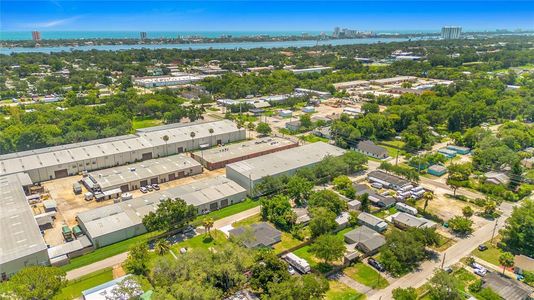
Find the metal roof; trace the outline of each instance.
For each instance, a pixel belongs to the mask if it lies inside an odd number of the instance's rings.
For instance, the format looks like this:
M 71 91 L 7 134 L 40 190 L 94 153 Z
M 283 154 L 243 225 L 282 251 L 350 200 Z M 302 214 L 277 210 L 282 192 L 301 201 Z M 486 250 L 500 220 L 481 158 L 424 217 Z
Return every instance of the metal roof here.
M 234 132 L 238 131 L 237 126 L 229 120 L 223 120 L 211 122 L 199 122 L 158 126 L 147 129 L 140 129 L 134 134 L 58 146 L 44 148 L 2 155 L 0 157 L 0 175 L 29 171 L 35 169 L 99 158 L 117 154 L 128 153 L 138 150 L 152 150 L 153 147 L 164 145 L 163 135 L 169 137 L 167 144 L 189 141 L 191 140 L 190 132 L 195 132 L 195 136 L 194 140 L 210 137 L 209 129 L 212 128 L 215 134 L 221 134 Z
M 340 156 L 344 154 L 345 150 L 323 142 L 317 142 L 298 147 L 293 148 L 238 162 L 227 165 L 227 167 L 235 171 L 252 180 L 260 179 L 266 176 L 272 176 L 280 174 L 303 167 L 309 166 L 319 162 L 327 156 Z
M 135 181 L 147 179 L 171 173 L 189 169 L 195 167 L 200 167 L 200 164 L 195 160 L 190 157 L 183 154 L 179 154 L 166 157 L 148 160 L 142 162 L 121 166 L 95 171 L 88 173 L 88 175 L 98 183 L 102 190 L 106 190 L 111 187 Z
M 0 265 L 10 261 L 30 255 L 48 249 L 41 234 L 36 220 L 27 200 L 18 176 L 15 174 L 0 177 L 0 235 L 1 239 L 0 246 Z
M 156 191 L 146 195 L 136 198 L 83 212 L 77 215 L 78 220 L 83 223 L 92 238 L 100 236 L 123 229 L 141 224 L 144 216 L 157 209 L 157 205 L 163 200 L 170 198 L 172 199 L 179 198 L 184 200 L 187 204 L 191 204 L 197 206 L 208 203 L 241 193 L 245 196 L 246 190 L 231 180 L 223 176 L 219 176 L 176 187 L 163 191 Z
M 206 150 L 194 152 L 193 154 L 210 163 L 222 162 L 236 158 L 243 157 L 248 155 L 288 146 L 296 143 L 286 139 L 275 137 L 268 137 L 270 138 L 265 138 L 227 145 Z

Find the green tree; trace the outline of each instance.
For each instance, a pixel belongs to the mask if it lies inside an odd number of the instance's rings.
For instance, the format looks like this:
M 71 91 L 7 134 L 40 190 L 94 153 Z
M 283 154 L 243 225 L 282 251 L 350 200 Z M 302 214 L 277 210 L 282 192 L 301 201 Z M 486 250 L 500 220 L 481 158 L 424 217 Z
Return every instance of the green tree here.
M 165 239 L 160 239 L 155 243 L 154 248 L 154 252 L 159 255 L 163 255 L 167 254 L 170 250 L 170 243 Z
M 352 182 L 347 175 L 341 175 L 333 179 L 332 184 L 334 185 L 334 189 L 342 191 L 348 189 L 352 187 Z
M 319 191 L 312 194 L 308 202 L 309 207 L 314 208 L 319 207 L 323 207 L 331 211 L 337 215 L 339 214 L 347 208 L 347 203 L 343 200 L 332 190 L 325 189 L 320 191 Z
M 434 196 L 433 192 L 425 192 L 423 195 L 424 204 L 423 209 L 424 212 L 426 212 L 426 209 L 428 205 L 429 201 L 431 201 L 434 197 Z
M 510 268 L 514 266 L 514 256 L 513 254 L 508 252 L 503 252 L 499 257 L 499 262 L 503 267 L 503 275 L 506 269 L 506 268 Z
M 507 220 L 505 227 L 500 231 L 503 237 L 502 241 L 506 248 L 510 249 L 514 253 L 518 253 L 526 255 L 531 255 L 534 251 L 534 200 L 530 199 L 525 199 L 519 207 L 514 207 L 512 214 Z
M 445 299 L 450 300 L 458 300 L 463 299 L 459 291 L 459 284 L 455 277 L 440 269 L 435 272 L 433 277 L 429 281 L 429 294 L 431 299 L 436 300 L 441 300 Z
M 261 203 L 261 213 L 263 221 L 269 221 L 282 230 L 289 231 L 295 223 L 296 219 L 296 214 L 292 209 L 287 196 L 281 195 L 276 195 L 270 199 L 262 198 Z
M 169 230 L 182 227 L 195 218 L 197 214 L 197 209 L 192 205 L 188 205 L 184 200 L 176 198 L 178 199 L 167 199 L 160 202 L 155 212 L 151 212 L 143 218 L 143 224 L 149 231 L 160 230 Z
M 474 212 L 470 205 L 469 207 L 468 205 L 462 208 L 462 213 L 464 217 L 469 218 L 474 214 Z
M 149 272 L 149 268 L 148 264 L 150 259 L 148 247 L 145 243 L 140 242 L 132 246 L 129 250 L 127 259 L 124 264 L 127 271 L 136 275 L 145 275 Z
M 412 233 L 403 231 L 395 230 L 386 237 L 386 244 L 380 249 L 380 261 L 389 272 L 394 276 L 398 276 L 414 269 L 426 256 L 425 245 L 422 241 L 418 240 Z
M 303 203 L 310 195 L 314 186 L 312 182 L 305 178 L 297 175 L 295 175 L 290 177 L 286 185 L 286 191 L 289 197 L 295 200 L 297 205 L 302 205 Z
M 213 228 L 214 224 L 214 219 L 210 217 L 209 218 L 205 218 L 203 221 L 203 225 L 205 229 L 207 234 L 210 236 L 211 236 L 211 229 Z
M 327 279 L 321 276 L 313 274 L 307 274 L 302 276 L 292 276 L 289 280 L 278 282 L 279 283 L 274 282 L 270 284 L 268 289 L 273 292 L 265 299 L 282 300 L 302 300 L 323 299 L 326 292 L 329 288 L 329 284 Z
M 325 234 L 318 237 L 310 247 L 310 251 L 314 253 L 317 258 L 323 259 L 326 264 L 328 264 L 331 262 L 342 258 L 346 249 L 344 242 L 342 239 L 334 235 L 329 234 Z
M 469 219 L 463 216 L 456 216 L 448 220 L 449 228 L 454 232 L 463 235 L 469 234 L 473 231 L 472 227 L 473 223 L 474 222 Z
M 311 214 L 312 216 L 310 221 L 309 226 L 312 237 L 317 237 L 331 232 L 337 227 L 337 223 L 335 222 L 336 214 L 323 207 L 319 207 L 311 210 Z
M 369 212 L 370 211 L 369 200 L 369 195 L 368 193 L 364 193 L 359 196 L 359 200 L 361 203 L 361 211 L 365 212 Z
M 265 250 L 261 249 L 255 256 L 255 262 L 251 269 L 251 277 L 250 282 L 252 287 L 256 290 L 260 290 L 269 293 L 268 287 L 270 283 L 282 282 L 288 280 L 290 276 L 287 263 L 283 260 L 279 259 L 277 255 L 272 250 Z
M 401 288 L 397 288 L 392 291 L 392 295 L 394 300 L 416 300 L 418 296 L 417 292 L 414 288 L 410 287 L 405 289 Z
M 312 127 L 313 123 L 312 124 L 311 118 L 309 114 L 302 114 L 299 119 L 300 121 L 301 127 L 308 129 Z
M 4 295 L 9 297 L 5 299 L 11 299 L 10 296 L 14 296 L 13 299 L 27 299 L 44 300 L 51 299 L 66 285 L 66 273 L 62 270 L 56 267 L 34 266 L 28 266 L 20 270 L 6 282 L 0 284 L 0 295 L 2 295 L 1 291 L 3 290 L 8 293 Z
M 256 127 L 256 131 L 262 135 L 269 135 L 272 131 L 272 130 L 268 123 L 262 122 L 260 122 Z

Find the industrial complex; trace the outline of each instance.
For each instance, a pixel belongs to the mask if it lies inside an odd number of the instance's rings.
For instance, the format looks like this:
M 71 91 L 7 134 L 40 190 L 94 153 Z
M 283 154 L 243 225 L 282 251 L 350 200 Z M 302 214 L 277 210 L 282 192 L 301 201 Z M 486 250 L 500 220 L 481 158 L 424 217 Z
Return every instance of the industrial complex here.
M 339 156 L 346 152 L 345 150 L 323 142 L 317 142 L 299 147 L 273 153 L 260 157 L 253 158 L 246 160 L 226 165 L 226 174 L 228 178 L 236 182 L 246 189 L 249 195 L 253 195 L 255 186 L 262 181 L 263 177 L 270 176 L 290 175 L 301 168 L 311 166 L 319 162 L 327 156 Z
M 0 176 L 22 172 L 27 173 L 34 182 L 38 182 L 75 175 L 85 171 L 90 171 L 107 168 L 188 151 L 204 147 L 208 147 L 219 144 L 224 144 L 245 139 L 245 131 L 237 128 L 236 124 L 228 120 L 222 120 L 213 122 L 204 122 L 166 125 L 137 130 L 136 134 L 39 149 L 8 154 L 0 156 Z
M 78 214 L 77 219 L 79 224 L 82 229 L 88 236 L 95 248 L 101 247 L 127 239 L 146 232 L 146 229 L 142 223 L 143 217 L 157 209 L 157 205 L 163 200 L 180 198 L 188 204 L 193 205 L 198 209 L 199 213 L 204 213 L 224 207 L 244 200 L 246 196 L 246 190 L 234 182 L 222 176 L 198 181 L 193 183 L 150 194 L 130 200 L 113 204 L 88 211 Z
M 287 139 L 275 137 L 270 137 L 243 142 L 242 143 L 230 144 L 222 147 L 218 147 L 207 150 L 203 150 L 192 153 L 192 157 L 201 163 L 205 167 L 210 170 L 212 170 L 225 167 L 228 164 L 256 157 L 291 148 L 298 146 L 298 144 Z
M 161 183 L 181 178 L 187 176 L 199 174 L 202 172 L 202 168 L 198 162 L 188 156 L 181 154 L 161 158 L 153 159 L 133 164 L 90 172 L 82 181 L 88 189 L 94 192 L 104 192 L 117 189 L 121 192 L 125 192 L 137 189 L 144 186 Z

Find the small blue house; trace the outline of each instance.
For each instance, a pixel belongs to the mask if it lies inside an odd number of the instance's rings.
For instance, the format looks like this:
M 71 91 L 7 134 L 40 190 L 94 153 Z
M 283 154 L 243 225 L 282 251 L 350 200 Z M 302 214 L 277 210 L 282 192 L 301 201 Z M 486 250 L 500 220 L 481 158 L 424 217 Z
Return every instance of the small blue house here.
M 427 173 L 438 177 L 443 175 L 447 172 L 447 168 L 445 166 L 435 164 L 437 165 L 433 165 L 428 168 Z
M 463 147 L 454 145 L 448 145 L 446 148 L 450 150 L 454 151 L 459 154 L 463 155 L 468 154 L 471 150 L 471 149 L 467 147 Z
M 440 153 L 447 157 L 448 158 L 454 158 L 456 155 L 456 151 L 451 150 L 446 148 L 442 148 L 438 150 L 438 153 Z

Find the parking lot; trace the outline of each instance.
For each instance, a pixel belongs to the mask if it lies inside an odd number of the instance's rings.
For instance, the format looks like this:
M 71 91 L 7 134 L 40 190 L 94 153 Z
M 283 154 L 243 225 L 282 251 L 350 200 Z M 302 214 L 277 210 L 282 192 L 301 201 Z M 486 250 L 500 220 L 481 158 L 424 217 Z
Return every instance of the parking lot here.
M 93 200 L 88 201 L 84 199 L 84 194 L 88 190 L 82 185 L 82 193 L 78 195 L 74 195 L 72 184 L 79 181 L 83 176 L 77 175 L 45 182 L 41 183 L 47 192 L 48 191 L 51 199 L 57 201 L 57 212 L 55 221 L 53 227 L 45 230 L 44 235 L 45 242 L 52 246 L 58 245 L 64 243 L 61 228 L 64 224 L 70 227 L 77 226 L 76 215 L 82 212 L 96 208 L 113 204 L 113 200 L 108 200 L 100 202 Z M 194 176 L 186 177 L 164 183 L 159 184 L 162 191 L 177 186 L 187 184 L 200 179 L 208 178 L 225 174 L 225 168 L 211 171 L 205 169 L 203 173 Z M 140 190 L 130 191 L 134 198 L 144 195 Z

